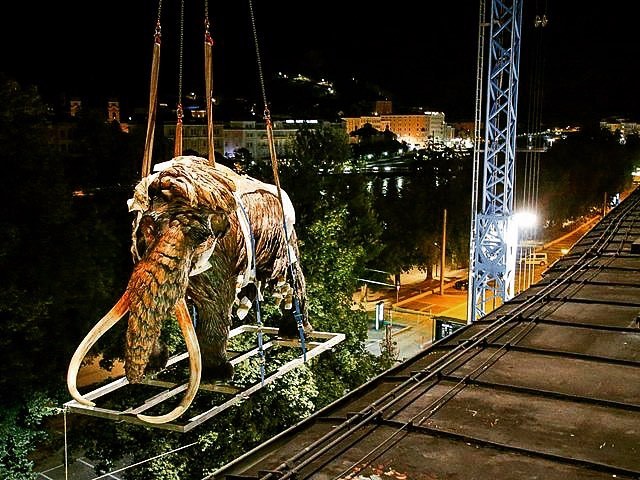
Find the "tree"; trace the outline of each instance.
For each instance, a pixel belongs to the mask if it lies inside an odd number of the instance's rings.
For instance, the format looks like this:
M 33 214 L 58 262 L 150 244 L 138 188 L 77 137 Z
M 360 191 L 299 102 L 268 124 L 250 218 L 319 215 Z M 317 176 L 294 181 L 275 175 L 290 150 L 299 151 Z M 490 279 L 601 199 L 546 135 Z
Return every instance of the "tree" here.
M 449 211 L 448 239 L 447 246 L 448 258 L 455 256 L 462 259 L 468 258 L 468 237 L 470 210 L 471 176 L 471 157 L 469 152 L 459 151 L 448 148 L 430 148 L 413 153 L 413 166 L 415 171 L 410 177 L 406 178 L 401 192 L 397 187 L 392 177 L 376 177 L 373 182 L 373 192 L 375 200 L 375 209 L 381 220 L 383 230 L 380 240 L 383 247 L 378 256 L 373 260 L 377 268 L 392 272 L 400 272 L 415 267 L 425 270 L 428 277 L 431 272 L 431 266 L 438 263 L 441 253 L 436 243 L 440 243 L 442 228 L 442 212 L 445 208 Z
M 0 288 L 0 389 L 3 393 L 0 399 L 0 471 L 3 478 L 30 478 L 31 461 L 28 457 L 46 436 L 42 422 L 47 413 L 47 405 L 56 403 L 50 398 L 55 394 L 62 362 L 54 349 L 57 345 L 64 349 L 64 323 L 58 323 L 56 300 L 65 301 L 65 295 L 57 299 L 56 294 L 64 290 L 60 273 L 60 254 L 65 250 L 69 223 L 71 219 L 71 196 L 59 158 L 48 145 L 48 135 L 44 105 L 35 89 L 25 88 L 10 78 L 0 77 L 0 163 L 5 181 L 0 193 L 0 202 L 4 206 L 0 224 L 5 239 L 0 246 L 0 268 L 3 273 Z
M 311 224 L 334 209 L 345 207 L 351 234 L 357 242 L 365 246 L 367 258 L 373 258 L 380 252 L 381 246 L 379 240 L 381 229 L 373 204 L 373 197 L 367 186 L 367 180 L 363 175 L 357 174 L 344 175 L 344 171 L 355 167 L 346 133 L 340 129 L 330 125 L 313 126 L 304 124 L 297 132 L 293 141 L 279 161 L 279 177 L 282 188 L 288 193 L 296 209 L 296 228 L 299 238 L 304 239 Z M 271 166 L 261 163 L 247 169 L 248 174 L 266 181 L 274 182 Z
M 310 228 L 301 253 L 303 264 L 307 266 L 310 304 L 310 314 L 315 328 L 326 331 L 337 331 L 346 333 L 346 341 L 333 351 L 333 355 L 321 357 L 314 372 L 317 376 L 316 382 L 323 387 L 320 390 L 319 406 L 324 406 L 366 381 L 375 373 L 391 365 L 377 365 L 371 355 L 364 349 L 368 330 L 368 322 L 366 312 L 353 303 L 352 296 L 357 288 L 356 272 L 361 271 L 367 255 L 364 246 L 355 242 L 349 227 L 347 209 L 341 208 L 329 212 L 322 218 L 315 221 Z
M 82 189 L 84 196 L 74 195 L 74 190 L 85 186 L 77 181 L 82 178 L 93 185 L 125 180 L 128 174 L 127 165 L 133 164 L 120 130 L 101 121 L 81 123 L 80 147 L 70 154 L 58 153 L 49 142 L 52 126 L 46 106 L 34 88 L 24 88 L 12 79 L 1 77 L 0 82 L 0 161 L 6 181 L 0 192 L 0 200 L 5 207 L 0 222 L 5 239 L 0 246 L 0 267 L 3 273 L 0 291 L 0 388 L 3 392 L 0 404 L 4 413 L 0 422 L 0 451 L 7 455 L 0 460 L 4 468 L 12 470 L 2 478 L 21 478 L 32 463 L 27 458 L 45 438 L 43 419 L 55 411 L 51 406 L 61 404 L 59 399 L 64 398 L 64 375 L 71 355 L 83 335 L 105 312 L 125 280 L 131 263 L 128 251 L 130 239 L 129 216 L 123 191 Z M 89 161 L 92 151 L 100 161 L 100 171 L 110 170 L 118 175 L 107 179 L 94 173 L 96 166 Z M 74 162 L 82 154 L 87 162 Z
M 631 186 L 631 172 L 640 152 L 639 142 L 631 135 L 625 144 L 621 144 L 617 138 L 611 134 L 587 130 L 580 133 L 569 135 L 566 139 L 557 142 L 541 157 L 539 205 L 544 217 L 549 237 L 552 231 L 556 233 L 565 221 L 572 220 L 601 211 L 605 193 L 612 194 L 623 191 Z

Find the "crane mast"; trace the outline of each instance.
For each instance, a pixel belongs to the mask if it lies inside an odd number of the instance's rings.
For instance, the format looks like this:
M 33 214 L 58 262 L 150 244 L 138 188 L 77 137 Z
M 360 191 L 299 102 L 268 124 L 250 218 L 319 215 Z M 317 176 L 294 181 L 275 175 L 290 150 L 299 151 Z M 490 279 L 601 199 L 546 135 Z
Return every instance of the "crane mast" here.
M 517 108 L 522 11 L 522 0 L 491 0 L 490 18 L 488 23 L 484 22 L 484 0 L 481 0 L 478 71 L 480 76 L 484 59 L 484 28 L 489 27 L 489 48 L 486 85 L 483 145 L 477 139 L 474 154 L 470 247 L 469 300 L 468 322 L 473 322 L 514 296 L 515 275 L 518 234 L 514 218 L 515 168 Z M 476 98 L 476 134 L 480 132 L 481 102 Z M 481 82 L 476 95 L 482 95 Z M 482 181 L 482 194 L 479 198 L 480 183 Z M 479 164 L 481 156 L 483 160 L 482 170 Z

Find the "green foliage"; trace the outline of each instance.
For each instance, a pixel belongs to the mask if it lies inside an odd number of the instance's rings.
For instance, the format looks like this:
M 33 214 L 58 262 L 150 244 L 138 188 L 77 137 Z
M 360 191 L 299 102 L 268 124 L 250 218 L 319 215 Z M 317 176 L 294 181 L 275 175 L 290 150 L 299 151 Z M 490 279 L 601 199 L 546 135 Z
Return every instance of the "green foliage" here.
M 577 219 L 583 216 L 601 212 L 604 201 L 605 194 L 612 195 L 625 190 L 631 187 L 631 172 L 634 166 L 640 164 L 640 143 L 636 137 L 630 136 L 626 144 L 621 144 L 618 138 L 605 132 L 585 132 L 569 135 L 566 139 L 557 142 L 541 157 L 539 206 L 544 215 L 546 228 L 556 234 L 564 221 Z
M 0 389 L 5 392 L 0 402 L 8 404 L 21 399 L 31 391 L 58 387 L 63 380 L 68 361 L 80 338 L 107 310 L 117 294 L 121 273 L 131 266 L 126 249 L 120 250 L 120 239 L 129 240 L 125 196 L 118 207 L 124 215 L 121 219 L 98 192 L 92 197 L 73 197 L 72 179 L 85 176 L 78 171 L 89 166 L 73 164 L 73 154 L 63 155 L 49 145 L 50 126 L 44 113 L 46 109 L 35 90 L 22 88 L 13 80 L 3 79 L 0 83 L 0 158 L 6 178 L 10 179 L 0 192 L 0 202 L 8 207 L 0 220 L 0 227 L 7 234 L 0 248 L 0 268 L 3 273 L 0 291 L 0 320 L 4 331 L 0 338 Z M 101 144 L 88 150 L 97 151 L 103 148 Z M 20 383 L 14 380 L 19 373 Z M 112 128 L 100 125 L 102 129 Z
M 42 421 L 58 412 L 56 407 L 52 407 L 52 400 L 41 393 L 36 392 L 23 404 L 16 404 L 0 410 L 0 479 L 29 480 L 37 477 L 32 471 L 34 463 L 30 458 L 40 443 L 48 438 Z
M 310 317 L 315 329 L 323 331 L 344 332 L 347 338 L 329 355 L 321 356 L 314 370 L 320 390 L 321 396 L 318 400 L 318 406 L 324 406 L 372 377 L 380 367 L 373 356 L 366 351 L 364 347 L 367 336 L 367 316 L 365 311 L 353 303 L 352 296 L 357 287 L 356 272 L 362 269 L 366 256 L 364 247 L 351 237 L 348 221 L 347 208 L 342 208 L 329 212 L 311 225 L 301 253 L 303 265 L 307 266 L 307 283 Z
M 404 182 L 400 188 L 393 177 L 374 177 L 372 188 L 376 210 L 384 227 L 379 241 L 383 246 L 382 250 L 369 264 L 374 268 L 392 272 L 400 272 L 415 267 L 430 271 L 430 267 L 439 261 L 440 251 L 436 243 L 441 245 L 443 217 L 443 210 L 447 209 L 448 214 L 447 259 L 456 258 L 463 263 L 468 260 L 468 236 L 470 221 L 471 152 L 454 150 L 449 148 L 433 148 L 415 152 L 412 164 L 415 170 L 410 177 L 403 177 Z
M 0 219 L 0 227 L 5 234 L 0 250 L 0 268 L 3 272 L 0 293 L 0 381 L 2 421 L 3 467 L 13 472 L 1 478 L 28 478 L 33 464 L 27 457 L 43 438 L 42 416 L 51 414 L 44 399 L 61 388 L 71 354 L 86 331 L 107 311 L 121 287 L 122 272 L 128 270 L 131 264 L 128 254 L 129 230 L 125 197 L 116 208 L 117 192 L 107 201 L 97 193 L 92 197 L 73 197 L 74 179 L 84 176 L 72 169 L 87 167 L 73 164 L 72 156 L 59 153 L 49 144 L 52 128 L 46 115 L 46 109 L 36 90 L 23 88 L 13 80 L 2 77 L 0 81 L 0 161 L 7 182 L 0 191 L 0 202 L 6 206 Z M 118 210 L 124 213 L 123 219 L 117 216 Z
M 0 403 L 10 403 L 37 385 L 50 384 L 54 371 L 48 370 L 49 378 L 42 374 L 39 364 L 46 356 L 46 350 L 52 339 L 46 339 L 47 331 L 41 327 L 51 317 L 59 273 L 57 259 L 60 252 L 60 241 L 70 220 L 70 201 L 57 156 L 47 146 L 46 126 L 43 114 L 45 109 L 34 89 L 23 90 L 15 81 L 0 78 L 0 161 L 6 181 L 0 192 L 0 203 L 5 206 L 0 222 L 0 229 L 8 234 L 0 246 L 0 269 L 3 273 L 0 288 L 0 323 L 3 327 L 3 333 L 0 337 L 0 388 L 4 393 Z M 12 378 L 16 371 L 22 371 L 21 382 L 14 382 Z M 18 351 L 14 345 L 22 345 Z

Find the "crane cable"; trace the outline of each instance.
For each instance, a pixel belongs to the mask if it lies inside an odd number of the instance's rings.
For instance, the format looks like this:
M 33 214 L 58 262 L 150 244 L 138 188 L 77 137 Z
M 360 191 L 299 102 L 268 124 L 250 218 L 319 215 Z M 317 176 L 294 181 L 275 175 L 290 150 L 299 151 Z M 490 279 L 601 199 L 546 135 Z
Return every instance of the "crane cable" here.
M 540 173 L 541 153 L 544 149 L 544 141 L 541 133 L 542 127 L 541 116 L 543 92 L 544 58 L 544 33 L 547 22 L 547 0 L 536 0 L 534 8 L 535 17 L 533 21 L 533 49 L 531 57 L 528 122 L 527 126 L 528 134 L 527 145 L 528 149 L 525 153 L 524 176 L 520 206 L 523 210 L 538 214 L 539 179 Z M 533 246 L 522 247 L 518 265 L 521 271 L 518 288 L 521 291 L 527 288 L 533 283 L 534 267 L 521 259 L 527 259 L 533 252 Z M 538 233 L 532 227 L 524 231 L 524 241 L 534 241 Z
M 254 43 L 259 81 L 264 107 L 264 117 L 266 129 L 268 145 L 275 185 L 276 185 L 278 198 L 281 206 L 283 218 L 283 226 L 285 237 L 285 241 L 289 242 L 289 233 L 287 229 L 286 221 L 284 211 L 284 206 L 278 171 L 278 163 L 273 134 L 273 126 L 267 100 L 264 77 L 257 33 L 255 17 L 252 0 L 248 0 L 249 10 Z M 303 316 L 300 310 L 299 293 L 297 290 L 295 272 L 293 268 L 293 263 L 290 250 L 287 245 L 288 266 L 290 271 L 293 293 L 293 298 L 294 314 L 300 338 L 304 361 L 306 362 L 306 349 L 303 322 Z
M 159 0 L 158 5 L 157 17 L 154 37 L 153 56 L 151 70 L 150 90 L 147 129 L 141 174 L 144 179 L 150 172 L 155 126 L 157 107 L 157 97 L 160 55 L 161 33 L 161 25 L 160 21 L 162 4 L 162 0 Z

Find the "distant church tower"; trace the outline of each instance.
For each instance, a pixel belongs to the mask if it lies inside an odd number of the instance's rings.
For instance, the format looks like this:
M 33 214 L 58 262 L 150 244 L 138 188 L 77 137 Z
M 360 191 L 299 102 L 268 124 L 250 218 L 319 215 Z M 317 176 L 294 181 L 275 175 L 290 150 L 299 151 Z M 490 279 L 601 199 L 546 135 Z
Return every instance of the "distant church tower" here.
M 120 109 L 119 102 L 117 101 L 108 101 L 107 110 L 107 112 L 108 122 L 118 121 L 116 122 L 120 123 Z
M 71 117 L 75 117 L 78 115 L 82 108 L 82 104 L 81 100 L 77 99 L 73 99 L 71 100 L 70 101 L 70 109 L 69 113 Z

